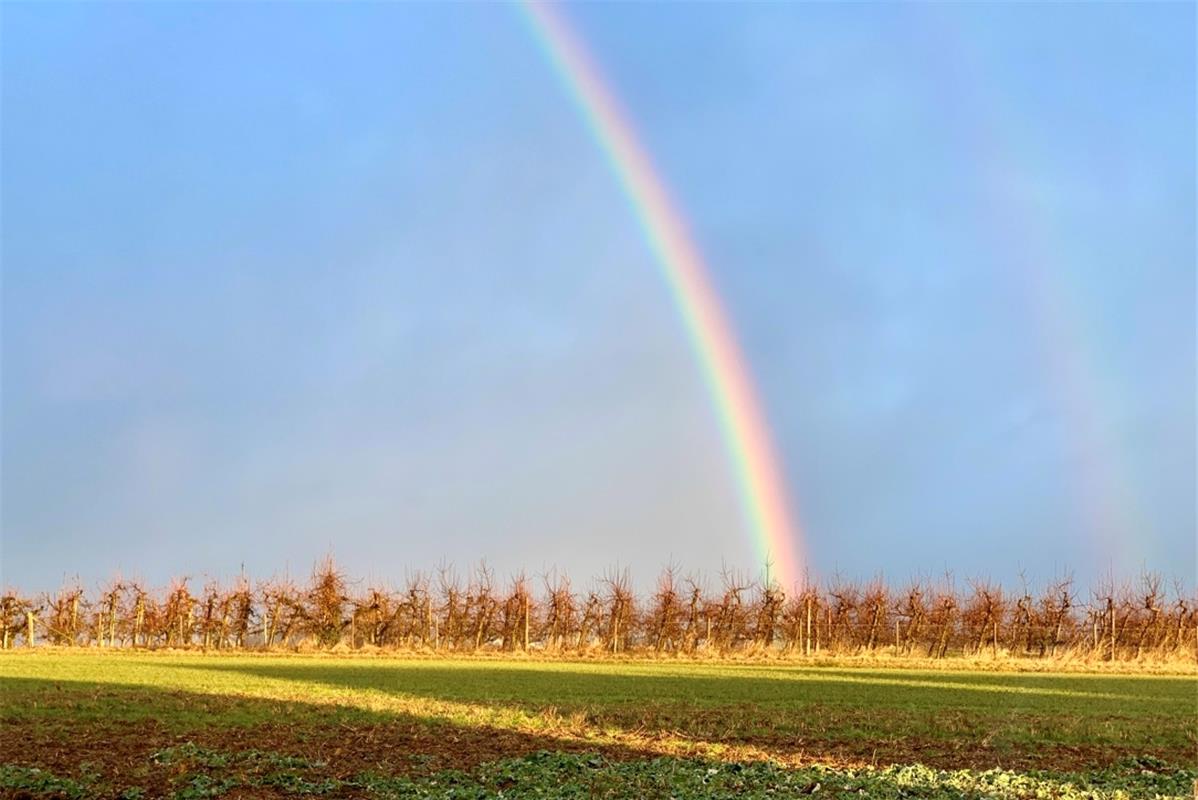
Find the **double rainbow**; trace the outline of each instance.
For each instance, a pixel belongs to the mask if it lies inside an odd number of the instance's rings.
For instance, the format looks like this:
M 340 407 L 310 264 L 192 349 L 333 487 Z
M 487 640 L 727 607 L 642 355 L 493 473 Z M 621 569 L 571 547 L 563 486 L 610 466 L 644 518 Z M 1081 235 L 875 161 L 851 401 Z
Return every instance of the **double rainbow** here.
M 534 33 L 616 175 L 677 304 L 716 411 L 760 560 L 769 565 L 771 576 L 789 589 L 803 577 L 800 532 L 791 514 L 770 432 L 746 363 L 700 253 L 633 128 L 583 44 L 549 4 L 528 0 L 520 5 Z

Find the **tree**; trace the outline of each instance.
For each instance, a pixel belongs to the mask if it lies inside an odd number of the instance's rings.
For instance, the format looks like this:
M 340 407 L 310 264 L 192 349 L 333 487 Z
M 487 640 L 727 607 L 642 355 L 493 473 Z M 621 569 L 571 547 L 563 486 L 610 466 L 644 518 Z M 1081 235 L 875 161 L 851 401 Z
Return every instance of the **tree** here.
M 305 619 L 308 632 L 320 646 L 331 647 L 340 641 L 346 622 L 344 615 L 344 607 L 347 601 L 345 577 L 338 569 L 332 556 L 328 555 L 315 565 L 305 600 Z

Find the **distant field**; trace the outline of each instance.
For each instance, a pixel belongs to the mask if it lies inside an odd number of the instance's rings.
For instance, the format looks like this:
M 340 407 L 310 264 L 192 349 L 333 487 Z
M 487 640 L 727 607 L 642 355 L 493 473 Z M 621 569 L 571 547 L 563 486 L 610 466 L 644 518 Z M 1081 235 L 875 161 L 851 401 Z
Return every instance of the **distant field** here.
M 586 797 L 833 796 L 912 797 L 1190 797 L 1198 744 L 1198 684 L 1194 677 L 1000 673 L 758 665 L 309 657 L 56 653 L 5 654 L 0 660 L 0 788 L 7 796 L 246 797 L 398 797 L 571 796 Z

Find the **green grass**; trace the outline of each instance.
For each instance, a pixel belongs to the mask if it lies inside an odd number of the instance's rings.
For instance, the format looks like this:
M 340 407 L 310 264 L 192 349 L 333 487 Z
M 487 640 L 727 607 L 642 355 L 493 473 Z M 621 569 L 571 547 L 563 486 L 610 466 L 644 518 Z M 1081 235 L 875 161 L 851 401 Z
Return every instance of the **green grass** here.
M 589 729 L 648 727 L 726 739 L 826 734 L 875 738 L 899 733 L 934 738 L 955 737 L 970 730 L 984 730 L 991 740 L 1017 744 L 1115 744 L 1138 748 L 1193 749 L 1198 686 L 1193 678 L 883 670 L 656 663 L 473 661 L 249 657 L 183 655 L 101 658 L 85 655 L 57 654 L 0 659 L 5 715 L 54 714 L 71 690 L 112 690 L 69 705 L 66 713 L 112 719 L 158 718 L 184 726 L 200 723 L 254 724 L 270 714 L 269 706 L 233 703 L 217 714 L 190 701 L 163 706 L 157 692 L 190 693 L 210 698 L 297 701 L 334 708 L 348 718 L 397 712 L 462 723 L 538 729 L 580 713 Z
M 751 785 L 784 797 L 819 783 L 825 788 L 867 781 L 872 797 L 1037 797 L 1020 780 L 1073 786 L 1045 796 L 1115 796 L 1128 781 L 1138 781 L 1129 797 L 1176 793 L 1195 764 L 1198 682 L 1192 677 L 999 673 L 667 662 L 588 662 L 135 654 L 103 655 L 58 652 L 0 656 L 0 722 L 72 743 L 88 730 L 106 730 L 118 724 L 151 724 L 166 737 L 221 739 L 266 730 L 280 748 L 291 751 L 336 731 L 412 730 L 409 757 L 419 760 L 424 749 L 438 758 L 426 775 L 403 777 L 410 763 L 373 777 L 374 793 L 403 780 L 409 794 L 433 796 L 452 778 L 460 796 L 535 795 L 539 774 L 575 770 L 589 781 L 628 789 L 610 796 L 670 795 L 674 780 L 683 796 L 739 792 L 710 785 L 712 776 L 751 776 Z M 269 787 L 281 796 L 308 793 L 351 796 L 364 791 L 361 774 L 333 766 Z M 458 737 L 503 738 L 502 757 L 453 776 L 439 768 L 455 765 L 450 741 Z M 214 796 L 234 789 L 210 763 L 194 776 Z M 946 769 L 917 778 L 957 794 L 935 794 L 901 767 L 918 762 Z M 60 762 L 57 773 L 38 772 L 37 780 L 85 781 L 87 771 L 64 774 Z M 978 786 L 997 777 L 1015 794 L 987 794 Z M 605 752 L 600 765 L 588 768 L 580 749 Z M 493 775 L 496 769 L 516 770 L 506 785 Z M 39 765 L 35 757 L 6 768 L 23 770 Z M 979 778 L 998 765 L 1019 770 Z M 144 768 L 147 778 L 164 765 L 155 761 Z M 730 759 L 741 772 L 724 773 Z M 1179 777 L 1161 785 L 1161 773 Z M 533 757 L 538 751 L 573 751 Z

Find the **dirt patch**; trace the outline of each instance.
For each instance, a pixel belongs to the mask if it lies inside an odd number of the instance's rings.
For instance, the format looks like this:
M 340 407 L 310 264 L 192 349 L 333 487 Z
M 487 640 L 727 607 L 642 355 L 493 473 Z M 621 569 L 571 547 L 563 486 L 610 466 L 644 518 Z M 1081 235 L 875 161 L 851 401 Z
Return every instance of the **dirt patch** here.
M 208 726 L 182 732 L 157 721 L 72 723 L 43 720 L 6 720 L 0 740 L 0 763 L 39 767 L 61 777 L 97 776 L 113 797 L 126 787 L 142 787 L 149 798 L 167 796 L 197 769 L 185 761 L 156 759 L 156 754 L 189 744 L 221 753 L 265 752 L 304 760 L 304 777 L 349 779 L 367 772 L 384 775 L 427 774 L 449 768 L 468 769 L 481 763 L 542 751 L 599 752 L 613 761 L 665 755 L 707 757 L 715 755 L 711 742 L 660 733 L 629 736 L 626 743 L 614 744 L 493 729 L 472 729 L 417 719 L 382 722 L 266 723 L 244 726 Z M 832 741 L 818 739 L 785 741 L 772 736 L 720 742 L 719 759 L 745 761 L 769 758 L 794 767 L 816 763 L 850 766 L 921 763 L 947 769 L 1000 767 L 1014 769 L 1086 770 L 1104 766 L 1136 754 L 1109 747 L 1050 745 L 1007 753 L 982 741 L 934 741 L 915 739 Z M 239 790 L 232 796 L 265 798 L 287 796 L 268 789 Z M 1188 763 L 1191 754 L 1157 754 L 1176 763 Z
M 184 762 L 162 763 L 155 755 L 189 744 L 224 753 L 264 752 L 301 759 L 311 765 L 309 778 L 329 777 L 347 780 L 363 773 L 390 775 L 428 774 L 450 768 L 468 769 L 482 763 L 544 750 L 600 752 L 611 759 L 626 759 L 653 755 L 623 746 L 602 746 L 500 730 L 474 730 L 420 721 L 312 726 L 272 723 L 241 727 L 207 727 L 181 733 L 155 721 L 69 725 L 22 720 L 4 722 L 0 746 L 0 763 L 41 768 L 57 776 L 75 778 L 94 774 L 114 795 L 133 785 L 145 789 L 148 797 L 166 796 L 194 766 Z M 252 795 L 239 788 L 236 797 L 284 797 L 265 788 Z

